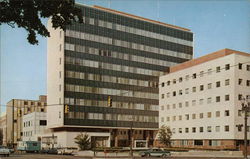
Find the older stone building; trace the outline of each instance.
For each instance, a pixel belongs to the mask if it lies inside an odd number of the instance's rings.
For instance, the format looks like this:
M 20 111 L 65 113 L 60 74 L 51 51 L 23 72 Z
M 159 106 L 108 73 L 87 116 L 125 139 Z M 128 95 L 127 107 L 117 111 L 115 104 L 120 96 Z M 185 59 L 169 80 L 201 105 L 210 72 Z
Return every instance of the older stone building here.
M 15 146 L 17 143 L 17 141 L 21 141 L 23 137 L 23 116 L 30 113 L 35 112 L 45 112 L 47 111 L 46 104 L 47 97 L 43 95 L 41 95 L 40 97 L 39 95 L 39 100 L 34 100 L 18 99 L 14 99 L 10 100 L 7 104 L 6 113 L 6 125 L 7 123 L 6 132 L 6 143 Z

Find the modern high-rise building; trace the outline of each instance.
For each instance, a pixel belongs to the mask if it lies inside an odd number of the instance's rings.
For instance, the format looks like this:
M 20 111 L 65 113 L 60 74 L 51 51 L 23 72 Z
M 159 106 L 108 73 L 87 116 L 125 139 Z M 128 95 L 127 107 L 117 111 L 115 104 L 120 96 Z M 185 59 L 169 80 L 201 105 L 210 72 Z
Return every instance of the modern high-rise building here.
M 6 138 L 5 140 L 7 145 L 11 145 L 16 146 L 18 141 L 22 141 L 24 135 L 23 132 L 23 116 L 27 114 L 29 114 L 33 112 L 46 112 L 46 103 L 47 97 L 44 95 L 40 95 L 38 100 L 15 99 L 10 100 L 7 104 L 6 113 Z M 34 133 L 36 132 L 32 132 L 30 133 Z
M 158 84 L 159 76 L 167 72 L 169 67 L 192 59 L 193 55 L 193 33 L 188 29 L 152 20 L 118 11 L 97 6 L 93 6 L 77 5 L 81 8 L 83 15 L 83 24 L 76 23 L 68 26 L 65 31 L 52 29 L 51 19 L 48 23 L 48 29 L 50 32 L 50 38 L 48 38 L 48 75 L 47 79 L 48 83 L 48 111 L 47 118 L 48 128 L 52 129 L 59 145 L 64 146 L 75 146 L 74 137 L 81 132 L 86 132 L 90 135 L 93 147 L 98 146 L 130 146 L 130 138 L 136 147 L 142 144 L 152 145 L 156 130 L 158 129 Z M 108 103 L 108 97 L 112 100 L 112 107 Z
M 244 116 L 242 113 L 242 104 L 241 97 L 245 98 L 250 97 L 250 54 L 238 51 L 228 49 L 224 49 L 172 67 L 170 69 L 169 74 L 160 77 L 160 86 L 159 90 L 160 94 L 159 103 L 159 125 L 166 125 L 171 127 L 173 133 L 172 140 L 172 146 L 177 147 L 207 148 L 210 149 L 235 149 L 243 145 L 244 133 Z M 250 136 L 248 131 L 248 140 Z M 248 124 L 250 121 L 248 118 Z

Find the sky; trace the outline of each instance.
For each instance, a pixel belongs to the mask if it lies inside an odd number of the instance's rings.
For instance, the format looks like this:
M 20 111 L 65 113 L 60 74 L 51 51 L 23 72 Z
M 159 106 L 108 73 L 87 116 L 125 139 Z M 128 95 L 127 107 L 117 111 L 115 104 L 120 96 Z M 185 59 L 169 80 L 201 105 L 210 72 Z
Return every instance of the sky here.
M 190 29 L 194 34 L 194 57 L 196 58 L 222 49 L 227 48 L 250 53 L 250 0 L 75 0 L 79 3 L 90 5 L 97 5 L 121 11 L 159 21 L 166 23 L 171 24 Z M 47 55 L 47 39 L 40 36 L 38 37 L 39 45 L 31 45 L 26 41 L 27 33 L 24 29 L 18 28 L 12 28 L 9 26 L 4 24 L 0 26 L 0 85 L 0 104 L 4 105 L 12 99 L 32 99 L 37 100 L 40 95 L 46 95 L 47 71 Z M 43 23 L 46 25 L 48 19 L 43 19 Z M 3 112 L 5 112 L 5 106 L 1 106 Z

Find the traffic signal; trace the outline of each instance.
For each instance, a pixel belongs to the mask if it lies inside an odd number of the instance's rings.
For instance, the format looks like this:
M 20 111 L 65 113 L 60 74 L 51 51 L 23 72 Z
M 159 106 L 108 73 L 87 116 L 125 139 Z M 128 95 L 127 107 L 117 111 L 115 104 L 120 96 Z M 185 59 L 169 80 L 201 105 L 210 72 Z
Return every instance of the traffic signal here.
M 18 115 L 20 118 L 22 114 L 21 109 L 18 109 Z
M 69 113 L 69 106 L 67 105 L 65 105 L 65 108 L 64 113 Z
M 112 100 L 111 96 L 108 96 L 108 106 L 111 107 L 112 107 Z

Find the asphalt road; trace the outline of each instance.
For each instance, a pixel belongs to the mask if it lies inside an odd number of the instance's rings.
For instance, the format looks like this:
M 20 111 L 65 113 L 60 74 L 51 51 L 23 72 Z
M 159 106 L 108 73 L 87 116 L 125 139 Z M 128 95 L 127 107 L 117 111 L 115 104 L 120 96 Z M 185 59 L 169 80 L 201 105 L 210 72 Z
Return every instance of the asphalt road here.
M 2 157 L 1 155 L 0 159 L 93 159 L 90 157 L 80 157 L 72 156 L 60 155 L 56 155 L 38 154 L 13 154 L 9 157 Z M 229 157 L 231 158 L 221 157 L 220 158 L 214 157 L 170 157 L 170 159 L 243 159 L 241 158 L 235 158 Z M 117 157 L 117 159 L 129 159 L 129 157 L 123 158 L 125 157 Z M 161 159 L 160 157 L 156 158 L 154 158 L 150 157 L 145 159 Z M 96 157 L 98 158 L 93 158 L 96 159 L 105 159 L 105 157 Z M 141 157 L 134 157 L 134 159 L 144 159 Z M 111 158 L 114 159 L 116 158 Z

